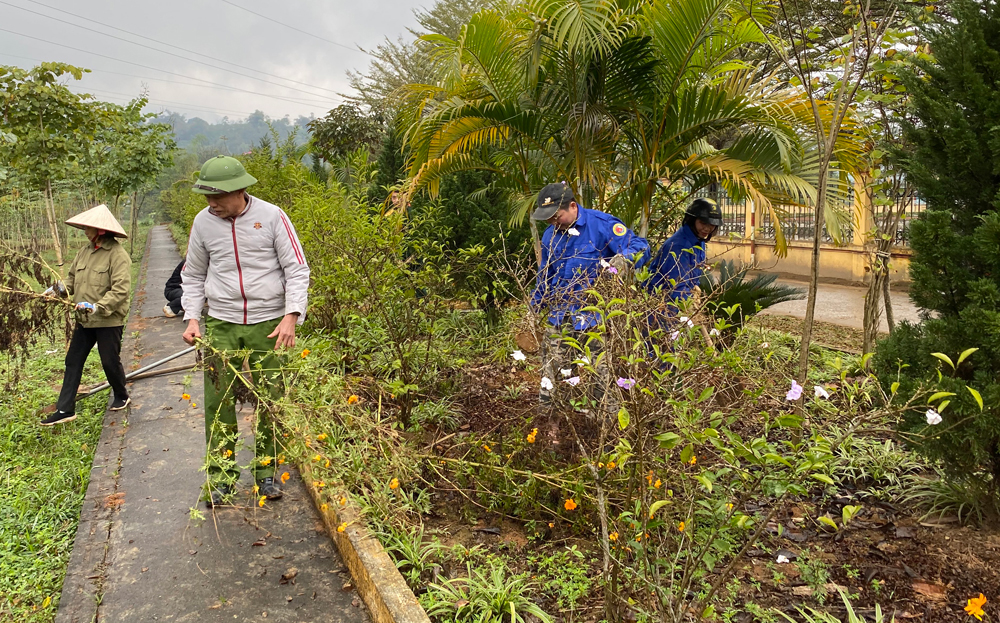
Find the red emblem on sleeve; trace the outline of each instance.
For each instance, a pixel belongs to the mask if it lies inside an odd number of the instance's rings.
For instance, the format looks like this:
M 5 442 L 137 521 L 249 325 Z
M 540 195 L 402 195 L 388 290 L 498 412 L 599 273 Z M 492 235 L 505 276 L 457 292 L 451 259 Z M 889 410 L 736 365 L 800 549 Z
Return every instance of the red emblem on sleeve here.
M 620 223 L 615 223 L 612 229 L 613 233 L 617 236 L 624 236 L 627 231 L 627 229 L 624 225 Z

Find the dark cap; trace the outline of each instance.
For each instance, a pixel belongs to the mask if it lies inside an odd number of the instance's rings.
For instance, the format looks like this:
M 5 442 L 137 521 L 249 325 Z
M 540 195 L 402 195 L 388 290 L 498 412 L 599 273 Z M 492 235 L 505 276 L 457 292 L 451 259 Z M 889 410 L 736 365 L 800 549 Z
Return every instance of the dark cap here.
M 535 220 L 544 221 L 548 220 L 557 212 L 559 208 L 567 206 L 576 199 L 575 198 L 572 190 L 565 182 L 548 184 L 539 192 L 537 202 L 537 208 L 532 214 L 531 218 Z

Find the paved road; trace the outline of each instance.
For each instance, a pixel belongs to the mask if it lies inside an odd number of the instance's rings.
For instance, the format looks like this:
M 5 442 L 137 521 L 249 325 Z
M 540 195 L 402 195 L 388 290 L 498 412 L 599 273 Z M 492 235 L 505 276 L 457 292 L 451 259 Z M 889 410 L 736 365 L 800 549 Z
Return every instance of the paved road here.
M 128 414 L 107 414 L 57 615 L 56 623 L 87 623 L 245 621 L 331 621 L 337 623 L 368 623 L 368 614 L 354 590 L 342 590 L 350 579 L 305 490 L 294 470 L 283 499 L 259 508 L 251 498 L 252 478 L 245 472 L 241 483 L 243 492 L 236 506 L 209 511 L 198 499 L 205 472 L 200 472 L 205 448 L 203 411 L 179 398 L 186 390 L 200 408 L 202 384 L 200 371 L 136 381 L 131 387 L 133 406 Z M 183 349 L 181 320 L 162 317 L 162 287 L 180 258 L 166 227 L 155 227 L 150 234 L 144 267 L 127 330 L 131 338 L 123 351 L 127 369 L 132 352 L 136 354 L 135 367 Z M 294 583 L 280 583 L 281 576 L 293 566 L 299 571 Z M 245 434 L 250 427 L 249 412 L 239 422 Z M 192 507 L 204 512 L 205 520 L 192 517 Z M 253 449 L 252 439 L 244 436 L 244 446 Z M 252 457 L 241 455 L 239 463 L 247 465 Z M 185 376 L 190 374 L 191 386 L 183 386 Z M 193 355 L 179 361 L 194 364 Z
M 860 287 L 820 283 L 817 297 L 816 312 L 816 320 L 858 329 L 863 329 L 864 298 L 867 288 Z M 920 321 L 917 308 L 905 292 L 891 291 L 891 297 L 895 321 L 908 320 L 915 323 Z M 778 304 L 762 312 L 763 314 L 795 316 L 801 318 L 805 317 L 806 300 L 802 299 Z M 802 289 L 805 293 L 808 289 L 808 282 L 779 279 L 778 283 Z M 888 332 L 888 327 L 883 313 L 881 321 L 882 331 Z

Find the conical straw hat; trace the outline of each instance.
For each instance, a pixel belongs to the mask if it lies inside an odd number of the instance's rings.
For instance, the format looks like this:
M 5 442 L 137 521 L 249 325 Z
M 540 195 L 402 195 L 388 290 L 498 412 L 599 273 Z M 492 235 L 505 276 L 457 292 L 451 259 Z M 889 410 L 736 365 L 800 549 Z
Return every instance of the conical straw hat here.
M 101 204 L 65 221 L 66 224 L 78 228 L 91 227 L 104 230 L 118 237 L 124 238 L 128 237 L 124 229 L 112 214 L 105 204 Z

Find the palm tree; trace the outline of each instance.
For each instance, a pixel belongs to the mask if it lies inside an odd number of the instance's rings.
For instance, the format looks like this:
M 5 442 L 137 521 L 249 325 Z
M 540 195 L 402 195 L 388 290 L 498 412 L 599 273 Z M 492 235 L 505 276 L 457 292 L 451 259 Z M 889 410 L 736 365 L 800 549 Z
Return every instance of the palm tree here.
M 780 223 L 783 204 L 813 203 L 819 181 L 809 175 L 819 161 L 804 129 L 813 112 L 799 91 L 770 77 L 761 77 L 735 54 L 748 46 L 765 45 L 766 38 L 760 27 L 771 18 L 765 9 L 754 9 L 752 16 L 738 0 L 532 0 L 525 4 L 477 12 L 454 39 L 439 35 L 423 37 L 431 47 L 438 78 L 437 84 L 410 84 L 402 90 L 406 142 L 410 149 L 411 192 L 425 188 L 434 193 L 442 176 L 466 168 L 492 171 L 495 186 L 510 193 L 515 209 L 511 220 L 524 221 L 536 190 L 551 180 L 566 180 L 586 203 L 616 213 L 646 236 L 653 217 L 653 198 L 662 187 L 682 182 L 693 190 L 716 182 L 735 199 L 749 199 Z M 858 150 L 846 125 L 837 145 L 846 171 Z M 846 178 L 829 185 L 831 193 L 846 193 Z M 784 250 L 784 238 L 777 226 L 777 247 Z

